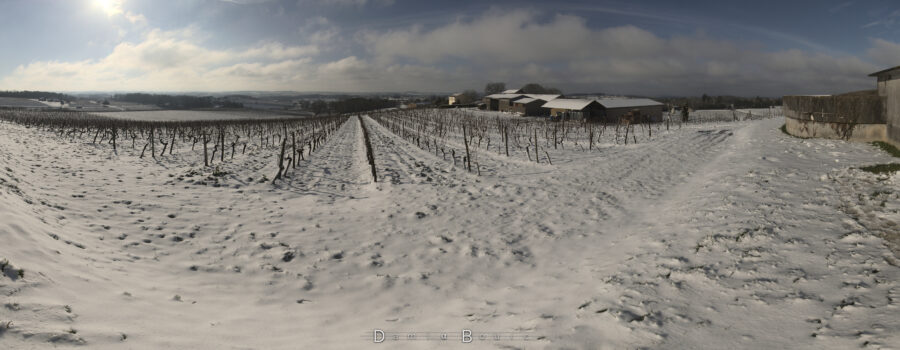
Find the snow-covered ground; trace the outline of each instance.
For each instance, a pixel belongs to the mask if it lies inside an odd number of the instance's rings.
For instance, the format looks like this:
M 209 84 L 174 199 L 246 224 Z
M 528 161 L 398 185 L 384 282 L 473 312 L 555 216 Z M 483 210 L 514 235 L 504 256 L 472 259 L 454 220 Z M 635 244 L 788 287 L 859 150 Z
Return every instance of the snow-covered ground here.
M 42 102 L 36 100 L 20 98 L 0 97 L 0 107 L 23 108 L 39 108 L 47 106 Z
M 889 155 L 867 144 L 792 138 L 780 132 L 781 119 L 686 125 L 633 144 L 603 144 L 596 150 L 548 149 L 553 165 L 483 153 L 486 172 L 480 177 L 413 145 L 366 116 L 353 117 L 282 183 L 259 182 L 276 174 L 275 150 L 255 150 L 217 166 L 225 175 L 214 176 L 197 152 L 185 151 L 156 160 L 137 158 L 141 150 L 122 147 L 116 157 L 108 146 L 58 139 L 53 134 L 0 122 L 0 259 L 9 261 L 0 280 L 0 348 L 45 348 L 83 345 L 90 348 L 298 349 L 421 348 L 684 348 L 833 349 L 900 347 L 900 265 L 881 237 L 897 233 L 900 175 L 878 177 L 850 168 L 893 161 Z M 389 332 L 417 332 L 518 332 L 531 340 L 474 340 L 474 344 L 406 340 L 372 344 L 373 329 Z M 380 181 L 372 184 L 360 124 L 367 125 Z

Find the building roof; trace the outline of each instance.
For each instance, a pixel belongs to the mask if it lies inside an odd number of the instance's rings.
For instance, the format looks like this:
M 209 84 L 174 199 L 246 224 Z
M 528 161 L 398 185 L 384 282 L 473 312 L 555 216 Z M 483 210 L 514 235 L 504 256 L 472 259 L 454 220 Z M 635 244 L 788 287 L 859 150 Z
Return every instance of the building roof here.
M 521 89 L 510 89 L 502 92 L 502 94 L 517 94 L 521 93 Z
M 616 98 L 612 99 L 600 99 L 596 101 L 606 108 L 627 108 L 636 107 L 657 106 L 661 106 L 662 103 L 649 99 L 643 98 Z
M 550 101 L 558 98 L 562 95 L 554 94 L 526 94 L 527 97 L 541 100 L 546 101 Z
M 896 67 L 889 68 L 884 70 L 873 73 L 868 76 L 872 77 L 876 77 L 885 74 L 890 73 L 894 71 L 900 71 L 900 66 L 896 66 Z
M 588 99 L 554 99 L 544 104 L 543 107 L 546 108 L 567 109 L 572 110 L 579 110 L 583 109 L 592 103 L 597 102 L 596 100 Z
M 537 101 L 543 101 L 543 100 L 527 97 L 519 99 L 513 102 L 517 103 L 526 104 L 531 103 Z

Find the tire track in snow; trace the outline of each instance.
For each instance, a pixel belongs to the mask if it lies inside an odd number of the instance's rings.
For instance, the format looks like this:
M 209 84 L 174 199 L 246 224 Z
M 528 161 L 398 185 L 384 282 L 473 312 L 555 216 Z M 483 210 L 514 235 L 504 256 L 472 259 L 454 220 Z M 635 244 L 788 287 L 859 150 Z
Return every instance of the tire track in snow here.
M 458 176 L 453 169 L 448 170 L 446 164 L 441 160 L 400 138 L 367 116 L 362 116 L 360 122 L 365 123 L 370 133 L 377 172 L 380 182 L 387 182 L 395 185 L 400 184 L 430 184 L 443 185 L 460 182 L 453 177 Z

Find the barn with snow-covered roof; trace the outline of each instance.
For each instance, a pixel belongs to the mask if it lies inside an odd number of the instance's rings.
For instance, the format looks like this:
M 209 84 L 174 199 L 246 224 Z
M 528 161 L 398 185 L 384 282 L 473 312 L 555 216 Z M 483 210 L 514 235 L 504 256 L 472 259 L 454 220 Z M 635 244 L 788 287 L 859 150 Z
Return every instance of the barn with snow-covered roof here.
M 541 107 L 549 109 L 551 117 L 562 117 L 566 119 L 584 119 L 601 122 L 617 122 L 626 115 L 641 116 L 631 121 L 638 122 L 659 122 L 662 118 L 663 104 L 653 100 L 641 98 L 616 98 L 612 99 L 555 99 L 546 103 Z
M 661 103 L 650 99 L 642 98 L 614 98 L 610 99 L 600 99 L 596 101 L 603 107 L 603 121 L 612 122 L 618 121 L 624 116 L 630 113 L 637 116 L 639 112 L 640 117 L 631 121 L 636 122 L 658 122 L 662 120 L 662 113 L 665 106 Z

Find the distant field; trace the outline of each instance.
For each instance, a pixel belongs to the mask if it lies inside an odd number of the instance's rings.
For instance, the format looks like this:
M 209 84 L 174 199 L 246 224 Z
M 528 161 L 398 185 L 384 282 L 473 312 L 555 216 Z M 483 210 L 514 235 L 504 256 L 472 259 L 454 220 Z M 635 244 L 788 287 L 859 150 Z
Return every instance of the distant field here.
M 38 108 L 49 107 L 44 104 L 37 101 L 27 99 L 19 98 L 14 98 L 0 97 L 0 107 L 7 107 L 30 108 Z
M 111 101 L 110 109 L 115 109 L 119 111 L 155 111 L 162 110 L 158 106 L 143 104 L 135 103 L 120 101 Z
M 124 119 L 150 121 L 173 121 L 196 120 L 222 120 L 245 119 L 266 119 L 299 117 L 295 115 L 283 114 L 259 111 L 204 111 L 182 110 L 160 110 L 156 111 L 107 112 L 96 113 L 94 114 L 110 117 Z

